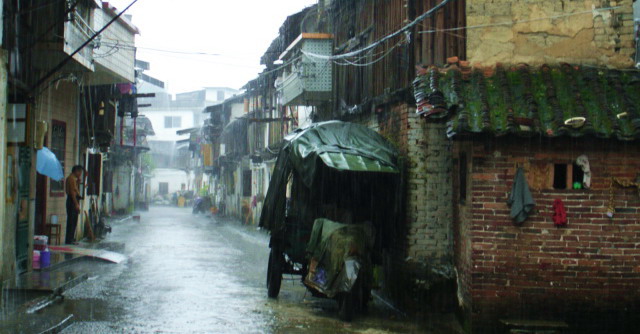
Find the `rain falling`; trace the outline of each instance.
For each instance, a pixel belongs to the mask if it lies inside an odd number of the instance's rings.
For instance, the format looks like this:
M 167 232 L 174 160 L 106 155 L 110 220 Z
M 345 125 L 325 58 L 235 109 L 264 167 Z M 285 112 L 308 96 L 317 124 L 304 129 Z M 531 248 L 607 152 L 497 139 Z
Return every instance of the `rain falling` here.
M 293 0 L 269 1 L 137 0 L 0 0 L 0 333 L 532 333 L 635 333 L 640 323 L 640 32 L 640 1 L 546 0 Z

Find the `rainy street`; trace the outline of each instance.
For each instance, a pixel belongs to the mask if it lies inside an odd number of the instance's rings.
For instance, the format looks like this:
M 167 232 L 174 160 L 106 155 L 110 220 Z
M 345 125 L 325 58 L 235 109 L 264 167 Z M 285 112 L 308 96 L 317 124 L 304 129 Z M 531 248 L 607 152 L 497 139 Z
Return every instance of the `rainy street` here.
M 0 0 L 0 333 L 231 333 L 624 334 L 638 332 L 640 323 L 640 0 L 597 1 L 593 0 L 245 0 L 241 1 L 167 0 Z
M 368 315 L 359 317 L 350 324 L 337 319 L 337 307 L 334 301 L 315 298 L 306 293 L 298 278 L 283 283 L 279 300 L 267 299 L 265 284 L 266 267 L 268 255 L 268 235 L 251 228 L 247 228 L 234 221 L 221 221 L 200 215 L 192 215 L 191 210 L 169 207 L 152 207 L 148 213 L 142 215 L 140 223 L 130 220 L 112 224 L 115 231 L 102 242 L 105 247 L 118 248 L 129 257 L 125 263 L 117 264 L 87 260 L 58 269 L 89 273 L 87 281 L 64 293 L 64 300 L 48 307 L 26 318 L 35 321 L 51 316 L 73 316 L 71 323 L 62 333 L 105 333 L 118 332 L 141 333 L 188 333 L 195 332 L 218 333 L 319 333 L 335 332 L 356 333 L 425 333 L 414 321 L 404 321 L 403 315 L 391 309 L 375 297 Z

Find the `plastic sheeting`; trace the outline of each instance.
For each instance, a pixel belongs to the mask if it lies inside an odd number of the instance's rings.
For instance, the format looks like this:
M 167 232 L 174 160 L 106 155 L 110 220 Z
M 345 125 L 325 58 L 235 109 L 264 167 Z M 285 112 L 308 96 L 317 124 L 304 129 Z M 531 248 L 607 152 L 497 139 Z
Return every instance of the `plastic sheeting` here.
M 340 292 L 347 292 L 351 290 L 360 275 L 363 266 L 370 269 L 369 257 L 374 238 L 372 226 L 365 224 L 344 224 L 321 218 L 315 221 L 310 239 L 306 249 L 311 264 L 308 276 L 304 279 L 306 284 L 330 297 Z
M 306 128 L 297 131 L 284 138 L 288 142 L 289 158 L 295 170 L 299 172 L 305 185 L 311 186 L 316 170 L 317 160 L 321 160 L 328 167 L 339 170 L 369 172 L 385 172 L 398 173 L 397 160 L 397 155 L 396 151 L 387 140 L 373 130 L 358 124 L 335 121 L 314 124 Z
M 305 186 L 311 188 L 321 162 L 329 168 L 342 171 L 391 173 L 399 173 L 397 152 L 387 140 L 373 130 L 358 124 L 336 121 L 317 123 L 288 135 L 277 159 L 270 183 L 260 219 L 260 226 L 273 231 L 282 227 L 285 215 L 286 197 L 286 188 L 290 175 L 294 171 Z

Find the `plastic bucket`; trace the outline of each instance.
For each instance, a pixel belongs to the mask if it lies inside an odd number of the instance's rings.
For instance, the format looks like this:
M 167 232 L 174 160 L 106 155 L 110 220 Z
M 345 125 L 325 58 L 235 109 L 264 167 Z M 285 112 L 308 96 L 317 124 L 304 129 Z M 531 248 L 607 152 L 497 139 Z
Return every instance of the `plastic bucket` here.
M 42 268 L 48 267 L 50 264 L 50 254 L 52 254 L 48 251 L 43 251 L 41 252 L 40 253 L 40 264 Z

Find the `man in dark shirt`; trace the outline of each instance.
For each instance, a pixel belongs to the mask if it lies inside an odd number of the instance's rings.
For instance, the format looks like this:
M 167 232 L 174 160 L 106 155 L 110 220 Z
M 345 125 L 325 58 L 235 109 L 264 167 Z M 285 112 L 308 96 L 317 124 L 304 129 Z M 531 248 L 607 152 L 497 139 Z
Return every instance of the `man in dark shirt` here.
M 67 197 L 66 203 L 67 219 L 65 242 L 67 244 L 71 244 L 75 243 L 75 235 L 78 218 L 80 210 L 79 200 L 83 198 L 80 196 L 79 185 L 84 169 L 81 165 L 77 165 L 72 168 L 72 173 L 67 178 L 65 184 L 65 190 Z

